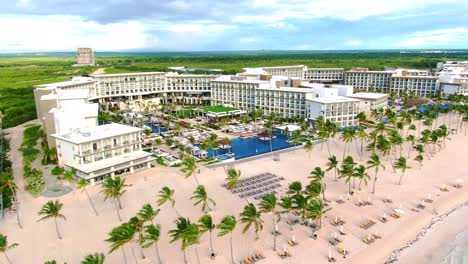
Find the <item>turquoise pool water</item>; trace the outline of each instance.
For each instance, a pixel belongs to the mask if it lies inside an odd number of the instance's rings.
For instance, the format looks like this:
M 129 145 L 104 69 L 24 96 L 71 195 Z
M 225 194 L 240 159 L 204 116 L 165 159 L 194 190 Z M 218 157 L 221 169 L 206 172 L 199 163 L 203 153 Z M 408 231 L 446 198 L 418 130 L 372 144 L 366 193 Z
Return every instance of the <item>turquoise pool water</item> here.
M 152 130 L 153 133 L 158 133 L 165 132 L 168 130 L 164 128 L 159 126 L 160 125 L 150 124 L 150 126 Z M 148 125 L 147 123 L 146 125 Z
M 270 152 L 270 140 L 261 140 L 257 137 L 245 138 L 234 138 L 232 141 L 232 149 L 218 149 L 216 152 L 217 155 L 222 155 L 227 153 L 230 151 L 235 153 L 235 158 L 236 160 L 253 156 L 265 153 Z M 277 137 L 272 140 L 272 147 L 273 151 L 287 148 L 296 146 L 287 142 L 289 138 L 285 135 L 276 131 L 272 133 Z M 213 150 L 209 149 L 208 152 L 208 157 L 213 157 Z

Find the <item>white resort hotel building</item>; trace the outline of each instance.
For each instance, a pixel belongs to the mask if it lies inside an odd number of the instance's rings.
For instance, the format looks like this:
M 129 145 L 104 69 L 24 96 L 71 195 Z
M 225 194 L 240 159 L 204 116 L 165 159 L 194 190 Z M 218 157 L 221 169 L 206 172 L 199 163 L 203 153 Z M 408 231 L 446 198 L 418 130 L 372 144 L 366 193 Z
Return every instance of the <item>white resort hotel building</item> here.
M 142 129 L 140 128 L 113 123 L 84 129 L 72 129 L 65 133 L 51 135 L 56 139 L 56 145 L 59 165 L 66 168 L 72 168 L 76 169 L 76 176 L 80 178 L 88 180 L 92 183 L 99 182 L 108 177 L 120 176 L 146 169 L 151 167 L 151 163 L 154 159 L 151 154 L 142 150 Z

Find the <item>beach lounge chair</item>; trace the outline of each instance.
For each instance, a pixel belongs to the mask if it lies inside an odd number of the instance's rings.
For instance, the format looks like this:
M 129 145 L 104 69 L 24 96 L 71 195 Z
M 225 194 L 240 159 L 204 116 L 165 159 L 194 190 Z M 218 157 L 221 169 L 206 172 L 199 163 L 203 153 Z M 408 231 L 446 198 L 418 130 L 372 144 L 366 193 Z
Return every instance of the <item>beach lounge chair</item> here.
M 289 240 L 288 243 L 290 246 L 294 246 L 298 245 L 297 241 Z
M 376 239 L 381 239 L 382 237 L 381 236 L 374 233 L 374 234 L 371 235 Z
M 366 236 L 363 240 L 364 243 L 369 244 L 373 243 L 375 240 L 375 238 L 371 236 Z
M 439 189 L 444 192 L 449 192 L 449 189 L 446 187 L 444 186 Z
M 458 183 L 456 184 L 455 184 L 452 186 L 458 189 L 463 188 L 463 185 Z
M 349 251 L 348 251 L 343 248 L 339 248 L 338 252 L 344 256 L 342 257 L 346 257 L 349 253 Z
M 340 199 L 336 201 L 338 204 L 342 204 L 346 202 Z
M 278 256 L 281 256 L 279 257 L 283 258 L 287 257 L 286 253 L 283 251 L 279 251 L 277 252 Z
M 328 262 L 336 262 L 336 259 L 332 257 L 328 257 Z
M 382 217 L 378 219 L 383 223 L 386 223 L 388 221 L 386 217 Z
M 394 202 L 390 199 L 386 198 L 382 200 L 384 201 L 382 202 L 387 203 L 392 203 Z
M 401 217 L 399 213 L 395 212 L 393 212 L 389 215 L 392 217 L 397 219 Z

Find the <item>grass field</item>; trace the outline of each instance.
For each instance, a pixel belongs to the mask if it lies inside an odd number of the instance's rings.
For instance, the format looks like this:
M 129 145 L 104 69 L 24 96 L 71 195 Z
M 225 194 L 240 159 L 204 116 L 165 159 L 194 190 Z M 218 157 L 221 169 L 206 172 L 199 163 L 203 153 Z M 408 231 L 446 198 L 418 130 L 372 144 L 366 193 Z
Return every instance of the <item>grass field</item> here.
M 212 112 L 216 113 L 227 112 L 231 111 L 238 110 L 237 108 L 221 106 L 205 106 L 200 108 L 208 112 Z
M 0 110 L 5 114 L 3 127 L 11 127 L 36 118 L 33 96 L 33 85 L 67 80 L 73 76 L 93 73 L 98 68 L 102 67 L 106 68 L 106 73 L 115 73 L 145 71 L 167 71 L 168 66 L 182 66 L 198 68 L 216 68 L 223 69 L 225 74 L 235 74 L 245 67 L 292 65 L 302 64 L 311 67 L 342 67 L 346 69 L 353 67 L 367 67 L 372 70 L 382 70 L 385 66 L 390 67 L 435 68 L 437 62 L 449 60 L 468 60 L 468 51 L 453 53 L 410 53 L 402 54 L 398 51 L 361 51 L 343 52 L 271 51 L 263 51 L 249 52 L 199 52 L 159 53 L 97 53 L 97 67 L 71 67 L 75 62 L 75 54 L 71 52 L 65 53 L 9 54 L 0 54 Z M 203 71 L 190 73 L 204 73 Z

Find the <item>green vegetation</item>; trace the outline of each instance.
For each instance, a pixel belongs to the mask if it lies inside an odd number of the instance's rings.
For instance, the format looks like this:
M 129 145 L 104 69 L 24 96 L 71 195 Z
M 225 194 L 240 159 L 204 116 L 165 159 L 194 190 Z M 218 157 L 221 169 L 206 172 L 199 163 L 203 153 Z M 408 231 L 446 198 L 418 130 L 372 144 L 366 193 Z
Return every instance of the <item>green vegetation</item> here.
M 63 81 L 73 76 L 89 74 L 101 67 L 106 68 L 105 73 L 115 73 L 145 71 L 168 71 L 169 66 L 183 66 L 197 68 L 213 68 L 222 69 L 224 74 L 236 74 L 244 67 L 291 65 L 303 64 L 309 67 L 341 67 L 347 70 L 353 67 L 367 67 L 372 70 L 382 70 L 386 67 L 435 68 L 437 62 L 451 60 L 468 60 L 468 52 L 462 51 L 455 53 L 401 53 L 397 51 L 354 51 L 350 52 L 340 51 L 333 52 L 299 51 L 247 51 L 245 52 L 209 52 L 147 53 L 98 53 L 97 60 L 99 66 L 91 67 L 71 67 L 75 62 L 75 54 L 71 52 L 67 53 L 15 54 L 0 54 L 0 109 L 5 115 L 4 127 L 11 127 L 36 118 L 33 93 L 33 85 Z M 190 73 L 214 73 L 207 71 L 195 71 Z
M 4 127 L 12 127 L 36 118 L 33 90 L 33 86 L 41 84 L 64 81 L 73 76 L 92 73 L 97 67 L 90 67 L 78 68 L 70 66 L 75 63 L 73 56 L 59 57 L 43 55 L 42 57 L 34 57 L 31 53 L 30 57 L 18 57 L 14 55 L 0 57 L 0 110 L 5 114 L 4 123 Z
M 205 106 L 200 108 L 208 112 L 220 113 L 225 112 L 233 111 L 238 110 L 237 108 L 221 106 Z
M 3 220 L 3 214 L 4 210 L 10 209 L 13 205 L 13 190 L 10 188 L 6 188 L 7 182 L 13 179 L 12 170 L 11 168 L 12 164 L 7 155 L 10 150 L 9 142 L 0 134 L 0 147 L 1 145 L 0 152 L 0 216 Z
M 19 150 L 23 153 L 23 163 L 24 177 L 26 181 L 26 188 L 31 194 L 35 195 L 39 195 L 44 190 L 45 184 L 42 172 L 37 169 L 32 167 L 32 162 L 36 159 L 40 152 L 39 150 L 35 148 L 37 144 L 37 142 L 41 137 L 41 127 L 42 126 L 38 125 L 28 127 L 24 130 L 23 137 L 23 142 Z

